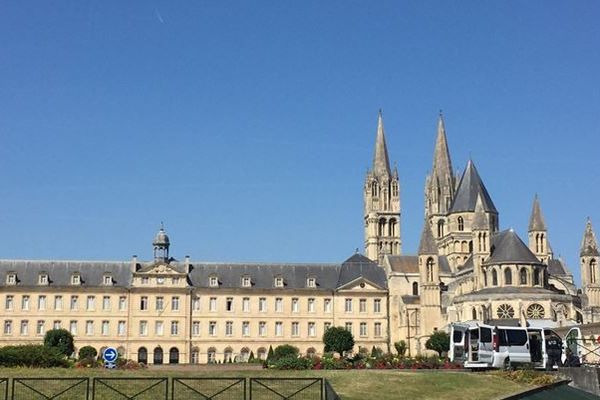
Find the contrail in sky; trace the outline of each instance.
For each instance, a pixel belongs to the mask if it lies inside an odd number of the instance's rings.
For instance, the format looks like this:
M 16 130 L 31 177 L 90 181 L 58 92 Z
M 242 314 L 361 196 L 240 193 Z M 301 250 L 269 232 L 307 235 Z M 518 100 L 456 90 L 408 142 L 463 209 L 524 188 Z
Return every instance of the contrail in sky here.
M 164 21 L 161 15 L 157 9 L 155 9 L 155 13 L 156 17 L 161 24 L 164 24 Z

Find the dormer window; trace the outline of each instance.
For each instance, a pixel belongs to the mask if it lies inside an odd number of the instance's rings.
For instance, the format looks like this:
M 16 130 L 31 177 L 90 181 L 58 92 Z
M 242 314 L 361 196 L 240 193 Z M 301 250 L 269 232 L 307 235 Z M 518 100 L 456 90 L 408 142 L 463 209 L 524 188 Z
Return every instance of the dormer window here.
M 316 278 L 312 277 L 308 277 L 310 278 L 307 278 L 307 282 L 306 286 L 310 288 L 315 288 L 316 286 Z
M 16 285 L 16 273 L 12 272 L 9 272 L 7 275 L 6 280 L 6 284 L 9 285 Z
M 38 279 L 38 283 L 41 285 L 48 285 L 49 281 L 48 274 L 46 273 L 40 273 Z
M 79 273 L 71 275 L 71 284 L 74 285 L 80 285 L 81 283 L 81 277 Z
M 210 276 L 209 279 L 209 286 L 212 287 L 218 287 L 219 283 L 218 281 L 218 277 L 216 276 Z
M 274 286 L 279 288 L 284 287 L 284 282 L 283 277 L 276 277 L 275 279 Z
M 112 286 L 113 284 L 113 280 L 111 275 L 104 275 L 103 278 L 103 284 L 106 286 Z
M 149 278 L 147 277 L 142 277 L 141 280 L 141 284 L 146 285 L 149 283 Z
M 251 287 L 251 277 L 249 276 L 243 276 L 241 281 L 242 287 Z
M 173 277 L 172 280 L 172 284 L 174 285 L 178 285 L 179 283 L 179 277 Z

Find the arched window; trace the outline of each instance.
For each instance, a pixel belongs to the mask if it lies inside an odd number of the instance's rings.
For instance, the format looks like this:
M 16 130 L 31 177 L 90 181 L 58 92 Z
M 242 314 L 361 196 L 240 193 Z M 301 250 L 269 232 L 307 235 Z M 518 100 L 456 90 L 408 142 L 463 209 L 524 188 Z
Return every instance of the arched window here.
M 246 347 L 243 347 L 240 352 L 240 360 L 238 361 L 244 362 L 248 362 L 250 351 L 250 349 Z
M 140 363 L 147 364 L 148 362 L 148 356 L 147 349 L 144 347 L 142 347 L 138 349 L 138 362 Z
M 464 220 L 463 218 L 459 216 L 457 220 L 458 225 L 458 229 L 459 231 L 463 231 L 464 229 Z
M 484 285 L 486 288 L 488 285 L 488 280 L 487 273 L 484 269 L 483 271 Z
M 389 222 L 388 229 L 388 236 L 392 236 L 392 237 L 396 235 L 396 221 L 395 219 L 391 219 Z
M 412 294 L 416 296 L 419 294 L 418 291 L 418 282 L 413 282 L 412 287 Z
M 483 251 L 487 251 L 487 233 L 484 232 L 483 235 Z
M 544 234 L 540 234 L 540 252 L 544 252 L 545 251 L 544 240 Z
M 224 358 L 223 362 L 226 362 L 233 361 L 232 357 L 233 353 L 233 351 L 231 347 L 227 347 L 224 352 Z
M 540 236 L 541 235 L 537 234 L 535 236 L 535 249 L 536 253 L 539 253 L 540 251 Z
M 483 251 L 482 234 L 480 231 L 478 234 L 478 249 L 480 252 Z
M 267 352 L 265 348 L 264 347 L 260 347 L 257 351 L 257 355 L 258 359 L 263 360 L 265 360 Z
M 217 362 L 216 361 L 216 348 L 212 347 L 210 347 L 207 352 L 207 361 L 209 364 Z
M 477 316 L 477 311 L 475 307 L 473 307 L 472 310 L 472 320 L 476 320 L 478 319 Z
M 473 253 L 473 242 L 471 241 L 469 241 L 468 245 L 469 253 Z
M 378 232 L 379 236 L 385 236 L 385 228 L 386 222 L 383 218 L 379 220 L 379 226 L 378 224 L 379 229 Z
M 508 266 L 504 271 L 504 280 L 505 285 L 512 285 L 512 271 Z
M 191 363 L 193 364 L 197 364 L 200 362 L 199 357 L 199 350 L 197 347 L 193 347 L 191 351 Z
M 426 265 L 427 281 L 430 282 L 434 281 L 434 261 L 431 257 L 427 259 Z
M 377 184 L 376 182 L 372 182 L 371 187 L 372 191 L 371 192 L 372 196 L 375 197 L 377 196 Z
M 440 238 L 444 236 L 444 222 L 443 220 L 439 220 L 437 225 L 438 231 L 438 238 Z
M 520 280 L 519 278 L 519 283 L 522 285 L 526 285 L 527 283 L 527 271 L 525 268 L 521 268 L 519 274 Z
M 157 365 L 163 364 L 163 351 L 161 347 L 157 347 L 154 349 L 153 356 L 153 362 L 156 366 Z
M 591 259 L 589 265 L 589 271 L 590 279 L 590 283 L 595 284 L 596 282 L 596 271 L 597 263 L 595 259 Z
M 498 279 L 497 272 L 494 268 L 492 271 L 492 285 L 494 286 L 498 286 Z
M 461 242 L 461 252 L 462 252 L 466 253 L 468 250 L 468 243 L 466 241 L 462 241 L 464 242 Z
M 534 266 L 533 275 L 533 285 L 540 285 L 540 273 L 539 268 L 535 267 Z
M 316 349 L 313 347 L 311 347 L 307 349 L 306 353 L 307 357 L 314 358 L 316 354 Z
M 174 347 L 170 349 L 169 354 L 169 364 L 178 364 L 179 362 L 179 352 L 177 348 L 175 347 Z

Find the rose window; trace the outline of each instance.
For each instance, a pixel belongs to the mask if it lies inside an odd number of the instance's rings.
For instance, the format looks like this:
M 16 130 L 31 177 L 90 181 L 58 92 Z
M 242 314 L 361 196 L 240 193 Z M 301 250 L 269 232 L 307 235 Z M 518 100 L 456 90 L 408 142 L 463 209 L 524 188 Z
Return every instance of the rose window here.
M 514 309 L 511 305 L 507 304 L 501 304 L 497 309 L 497 314 L 498 318 L 503 319 L 509 319 L 514 317 Z
M 527 313 L 526 311 L 527 318 L 534 319 L 543 319 L 545 316 L 545 312 L 544 307 L 539 304 L 531 304 L 527 309 Z

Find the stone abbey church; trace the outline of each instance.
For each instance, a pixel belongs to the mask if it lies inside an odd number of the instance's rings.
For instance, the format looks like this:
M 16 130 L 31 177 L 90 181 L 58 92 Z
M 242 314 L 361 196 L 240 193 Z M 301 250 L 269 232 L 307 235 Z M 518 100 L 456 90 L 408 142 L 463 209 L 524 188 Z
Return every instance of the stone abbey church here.
M 48 260 L 0 260 L 0 345 L 41 342 L 47 329 L 66 328 L 74 335 L 77 349 L 90 344 L 98 350 L 114 345 L 124 357 L 151 364 L 244 361 L 252 354 L 265 359 L 269 346 L 290 343 L 307 355 L 323 353 L 322 334 L 331 326 L 343 326 L 355 335 L 355 351 L 369 351 L 374 347 L 388 352 L 396 341 L 405 339 L 413 355 L 424 351 L 424 344 L 431 333 L 458 321 L 483 321 L 501 324 L 523 324 L 553 326 L 600 321 L 600 279 L 598 267 L 600 252 L 590 221 L 585 227 L 580 253 L 582 289 L 578 292 L 569 268 L 553 254 L 539 199 L 534 198 L 526 241 L 511 230 L 500 230 L 499 213 L 473 162 L 469 160 L 460 176 L 454 174 L 443 119 L 439 117 L 432 168 L 426 179 L 424 221 L 417 255 L 402 254 L 400 192 L 398 172 L 390 167 L 381 113 L 378 117 L 373 164 L 364 182 L 365 255 L 355 254 L 339 264 L 215 263 L 199 262 L 186 257 L 181 262 L 169 255 L 170 239 L 162 226 L 153 241 L 153 259 L 109 262 Z

